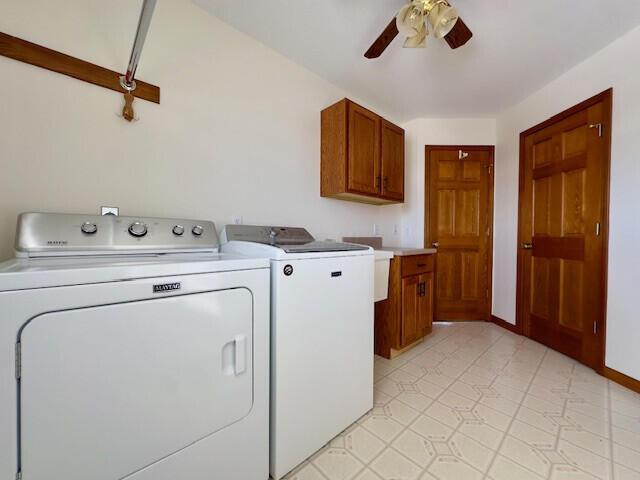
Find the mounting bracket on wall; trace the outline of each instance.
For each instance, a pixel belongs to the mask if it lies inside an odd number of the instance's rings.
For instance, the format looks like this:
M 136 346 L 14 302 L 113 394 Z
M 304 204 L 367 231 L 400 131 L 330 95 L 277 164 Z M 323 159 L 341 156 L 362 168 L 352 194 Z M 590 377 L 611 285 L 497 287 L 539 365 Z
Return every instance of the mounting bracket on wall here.
M 160 88 L 139 80 L 134 80 L 135 71 L 137 67 L 153 10 L 156 0 L 144 0 L 137 32 L 127 73 L 123 75 L 114 71 L 4 33 L 0 32 L 0 55 L 32 65 L 69 76 L 80 80 L 125 94 L 125 110 L 127 106 L 127 94 L 131 95 L 131 103 L 133 99 L 132 92 L 135 88 L 135 97 L 155 103 L 160 104 Z M 125 88 L 120 81 L 121 76 L 129 82 L 124 84 L 134 88 Z M 123 117 L 127 118 L 127 114 L 123 110 Z M 131 120 L 133 120 L 133 110 L 131 109 Z
M 135 76 L 141 54 L 157 0 L 144 0 L 142 7 L 135 39 L 126 73 L 118 78 L 122 88 L 127 91 L 124 95 L 125 101 L 122 114 L 124 119 L 128 121 L 134 120 L 135 114 L 133 107 L 134 95 L 133 93 L 137 87 Z

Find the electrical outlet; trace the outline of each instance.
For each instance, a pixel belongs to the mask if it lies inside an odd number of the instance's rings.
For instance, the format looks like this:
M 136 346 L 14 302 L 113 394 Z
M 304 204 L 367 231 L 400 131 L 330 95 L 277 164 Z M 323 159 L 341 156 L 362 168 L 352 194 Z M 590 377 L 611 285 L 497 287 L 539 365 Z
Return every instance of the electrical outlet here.
M 243 217 L 241 216 L 234 216 L 233 219 L 233 224 L 238 225 L 242 225 L 243 223 Z
M 119 207 L 107 207 L 103 206 L 102 208 L 101 206 L 101 214 L 102 216 L 107 215 L 111 215 L 118 216 L 119 214 Z
M 410 241 L 412 240 L 412 233 L 411 228 L 410 226 L 406 226 L 404 229 L 404 236 L 406 237 L 405 240 Z
M 398 225 L 396 224 L 394 224 L 393 233 L 395 235 L 399 234 L 398 233 Z
M 375 235 L 379 235 L 380 233 L 380 229 L 378 224 L 373 224 L 373 234 Z

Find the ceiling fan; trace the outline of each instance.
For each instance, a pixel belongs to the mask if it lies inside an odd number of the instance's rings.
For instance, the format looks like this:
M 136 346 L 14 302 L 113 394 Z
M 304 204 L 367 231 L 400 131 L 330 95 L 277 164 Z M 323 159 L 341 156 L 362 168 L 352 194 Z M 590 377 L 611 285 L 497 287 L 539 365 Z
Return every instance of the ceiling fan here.
M 426 46 L 426 41 L 430 30 L 435 38 L 444 38 L 452 49 L 459 48 L 468 42 L 473 35 L 471 31 L 458 15 L 457 10 L 449 4 L 448 0 L 410 0 L 409 4 L 404 6 L 391 21 L 382 33 L 365 53 L 365 57 L 370 59 L 379 57 L 399 33 L 405 37 L 404 48 L 422 48 Z

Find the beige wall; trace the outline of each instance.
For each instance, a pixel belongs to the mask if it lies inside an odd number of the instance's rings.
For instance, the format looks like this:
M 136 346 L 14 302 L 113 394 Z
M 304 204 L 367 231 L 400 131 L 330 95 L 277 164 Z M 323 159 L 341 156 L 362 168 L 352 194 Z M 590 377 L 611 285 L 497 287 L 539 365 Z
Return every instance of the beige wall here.
M 608 46 L 525 100 L 501 114 L 497 120 L 497 130 L 495 210 L 494 293 L 493 313 L 511 323 L 515 323 L 515 298 L 518 183 L 519 159 L 519 133 L 555 114 L 610 87 L 614 88 L 612 146 L 609 257 L 609 278 L 607 324 L 607 344 L 606 365 L 635 378 L 640 378 L 640 328 L 636 287 L 640 282 L 640 207 L 640 66 L 637 61 L 640 32 L 640 26 Z
M 192 217 L 215 220 L 219 228 L 241 215 L 245 222 L 305 225 L 320 238 L 371 234 L 375 223 L 383 233 L 391 233 L 393 218 L 386 208 L 324 199 L 319 196 L 320 110 L 348 94 L 216 19 L 187 0 L 159 1 L 139 69 L 139 78 L 161 86 L 162 105 L 135 101 L 139 121 L 129 124 L 117 116 L 122 107 L 122 98 L 117 93 L 0 56 L 0 220 L 0 259 L 11 256 L 16 216 L 21 211 L 98 212 L 100 205 L 116 205 L 127 215 Z M 0 4 L 0 30 L 121 72 L 128 60 L 141 2 L 128 0 L 3 0 Z
M 122 101 L 116 93 L 2 57 L 0 57 L 0 230 L 0 259 L 11 256 L 16 214 L 25 211 L 97 212 L 100 205 L 120 205 L 123 214 L 198 217 L 216 221 L 219 227 L 241 216 L 245 222 L 306 225 L 316 236 L 337 238 L 343 235 L 371 235 L 375 223 L 389 245 L 421 245 L 424 216 L 424 144 L 497 144 L 496 154 L 493 313 L 513 323 L 515 316 L 515 276 L 519 132 L 612 85 L 615 90 L 611 201 L 607 365 L 640 379 L 640 360 L 637 347 L 640 342 L 634 286 L 639 283 L 640 205 L 640 71 L 636 60 L 640 29 L 634 30 L 516 106 L 494 119 L 419 119 L 407 123 L 406 204 L 380 207 L 323 199 L 319 195 L 319 110 L 348 94 L 223 23 L 186 0 L 159 1 L 138 76 L 162 87 L 162 105 L 136 101 L 138 121 L 130 125 L 118 117 Z M 0 30 L 117 70 L 125 68 L 141 4 L 127 0 L 3 0 L 0 4 Z

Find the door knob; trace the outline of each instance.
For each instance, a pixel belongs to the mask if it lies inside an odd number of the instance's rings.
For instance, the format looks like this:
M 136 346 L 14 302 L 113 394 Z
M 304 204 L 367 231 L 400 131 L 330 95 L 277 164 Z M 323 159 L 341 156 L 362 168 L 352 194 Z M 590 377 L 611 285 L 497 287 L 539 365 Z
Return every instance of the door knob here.
M 432 247 L 437 249 L 438 247 L 439 249 L 439 242 L 437 241 L 432 243 Z
M 533 248 L 533 244 L 528 242 L 526 242 L 522 244 L 522 248 L 526 250 L 532 250 Z

